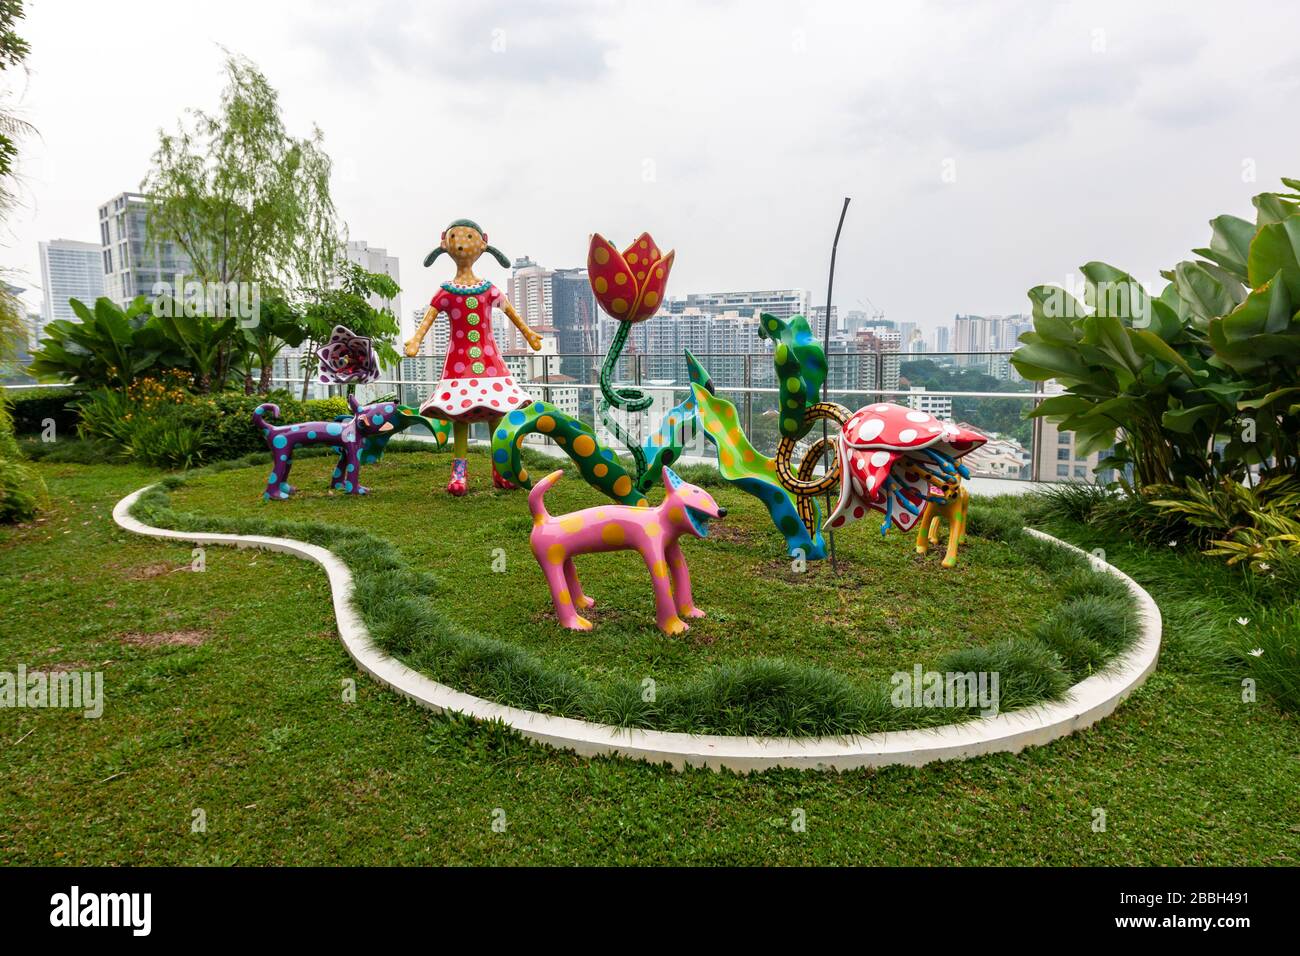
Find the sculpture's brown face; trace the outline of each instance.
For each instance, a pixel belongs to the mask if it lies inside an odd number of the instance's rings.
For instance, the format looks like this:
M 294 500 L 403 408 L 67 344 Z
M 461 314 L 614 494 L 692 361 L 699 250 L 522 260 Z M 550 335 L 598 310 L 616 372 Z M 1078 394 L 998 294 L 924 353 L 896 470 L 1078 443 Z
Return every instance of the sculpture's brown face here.
M 447 230 L 442 237 L 442 246 L 459 268 L 467 268 L 473 265 L 487 249 L 487 241 L 477 230 L 467 226 L 456 226 Z

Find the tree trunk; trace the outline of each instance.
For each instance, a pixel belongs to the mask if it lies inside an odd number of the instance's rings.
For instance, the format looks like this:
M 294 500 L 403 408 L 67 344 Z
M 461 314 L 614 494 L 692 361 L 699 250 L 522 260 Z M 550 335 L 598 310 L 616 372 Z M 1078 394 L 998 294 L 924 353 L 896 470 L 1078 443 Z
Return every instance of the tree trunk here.
M 258 393 L 265 395 L 270 391 L 271 387 L 272 371 L 271 362 L 263 362 L 260 371 L 258 386 Z
M 311 371 L 309 362 L 304 356 L 304 372 L 301 399 L 303 401 L 307 401 L 308 390 Z M 314 342 L 309 343 L 314 347 Z

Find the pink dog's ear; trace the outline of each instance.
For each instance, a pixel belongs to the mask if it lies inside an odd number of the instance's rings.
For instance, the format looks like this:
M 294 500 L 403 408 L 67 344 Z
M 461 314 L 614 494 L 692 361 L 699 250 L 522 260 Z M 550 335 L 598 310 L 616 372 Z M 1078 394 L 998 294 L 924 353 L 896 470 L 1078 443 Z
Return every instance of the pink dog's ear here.
M 681 478 L 674 473 L 671 468 L 664 466 L 662 469 L 663 482 L 666 493 L 671 494 L 675 492 L 680 486 L 682 482 Z

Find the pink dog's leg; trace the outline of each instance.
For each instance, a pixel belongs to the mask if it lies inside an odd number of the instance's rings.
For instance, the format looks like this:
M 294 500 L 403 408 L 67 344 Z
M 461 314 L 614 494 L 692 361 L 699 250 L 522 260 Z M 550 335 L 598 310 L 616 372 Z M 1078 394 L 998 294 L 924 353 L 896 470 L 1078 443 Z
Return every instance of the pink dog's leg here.
M 651 572 L 652 585 L 655 597 L 657 622 L 661 630 L 668 634 L 673 635 L 681 633 L 688 629 L 688 625 L 679 618 L 670 583 L 670 570 L 663 550 L 656 548 L 642 553 Z
M 699 618 L 704 617 L 706 613 L 694 606 L 688 568 L 678 542 L 673 540 L 666 548 L 666 558 L 671 574 L 672 588 L 677 610 L 682 617 Z
M 575 608 L 582 609 L 594 606 L 594 600 L 584 594 L 580 585 L 572 558 L 566 558 L 563 566 L 564 574 L 569 592 Z
M 560 624 L 566 628 L 578 630 L 590 630 L 592 626 L 591 622 L 576 613 L 563 566 L 545 560 L 542 565 L 551 591 L 554 605 Z

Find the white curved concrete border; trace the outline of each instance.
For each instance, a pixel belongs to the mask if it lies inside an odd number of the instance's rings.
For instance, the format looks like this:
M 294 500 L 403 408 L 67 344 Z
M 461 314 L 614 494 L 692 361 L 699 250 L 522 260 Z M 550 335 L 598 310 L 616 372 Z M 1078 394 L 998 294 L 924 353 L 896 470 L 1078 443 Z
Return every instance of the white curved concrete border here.
M 654 763 L 749 772 L 778 767 L 843 770 L 899 764 L 912 766 L 1002 752 L 1014 753 L 1064 737 L 1109 715 L 1157 666 L 1163 619 L 1152 597 L 1124 573 L 1089 554 L 1093 567 L 1114 575 L 1127 585 L 1137 602 L 1141 634 L 1129 652 L 1113 661 L 1105 670 L 1073 686 L 1064 701 L 935 728 L 839 738 L 758 738 L 691 734 L 620 728 L 518 709 L 459 692 L 409 668 L 377 648 L 351 602 L 353 579 L 345 564 L 324 547 L 282 538 L 216 533 L 192 533 L 149 527 L 128 513 L 148 486 L 119 501 L 112 514 L 118 526 L 137 534 L 204 545 L 219 544 L 281 552 L 317 562 L 328 574 L 341 641 L 358 666 L 379 682 L 432 711 L 455 711 L 483 721 L 500 720 L 527 738 L 584 756 L 617 755 Z M 1028 533 L 1079 552 L 1078 548 L 1031 528 Z

